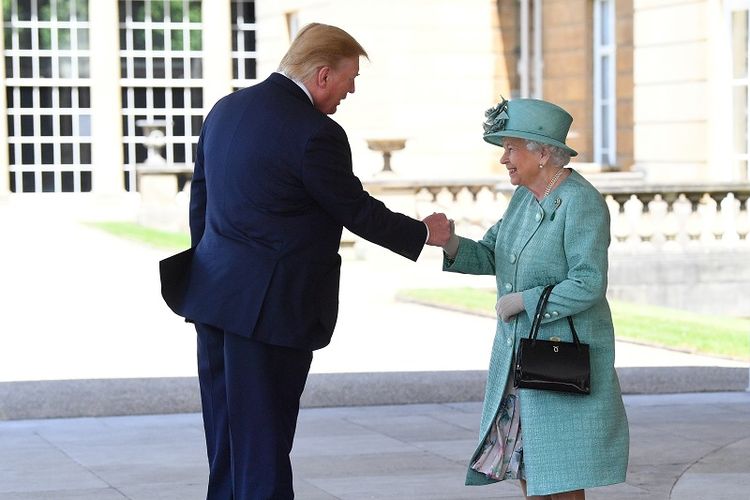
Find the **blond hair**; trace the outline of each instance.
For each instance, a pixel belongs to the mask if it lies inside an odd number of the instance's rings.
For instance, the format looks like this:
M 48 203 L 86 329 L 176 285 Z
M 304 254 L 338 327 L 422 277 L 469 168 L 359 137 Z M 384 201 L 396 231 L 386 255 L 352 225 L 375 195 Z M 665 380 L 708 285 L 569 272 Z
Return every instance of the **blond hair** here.
M 282 72 L 294 79 L 303 82 L 308 81 L 318 69 L 324 66 L 336 67 L 342 59 L 360 56 L 368 57 L 366 51 L 353 37 L 343 30 L 334 26 L 318 23 L 312 23 L 303 27 L 296 36 L 287 52 L 280 62 L 278 71 Z

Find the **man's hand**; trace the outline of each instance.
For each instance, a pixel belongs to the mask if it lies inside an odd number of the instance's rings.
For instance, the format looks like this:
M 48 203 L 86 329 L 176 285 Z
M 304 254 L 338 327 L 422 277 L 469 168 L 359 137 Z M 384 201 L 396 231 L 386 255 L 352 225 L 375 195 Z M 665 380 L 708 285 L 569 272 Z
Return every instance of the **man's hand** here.
M 421 221 L 427 225 L 429 232 L 429 238 L 426 243 L 428 245 L 441 247 L 449 241 L 451 232 L 450 222 L 444 213 L 434 213 Z
M 496 303 L 496 311 L 498 316 L 505 322 L 508 322 L 517 314 L 524 310 L 523 298 L 521 293 L 517 292 L 518 293 L 513 293 L 502 296 Z

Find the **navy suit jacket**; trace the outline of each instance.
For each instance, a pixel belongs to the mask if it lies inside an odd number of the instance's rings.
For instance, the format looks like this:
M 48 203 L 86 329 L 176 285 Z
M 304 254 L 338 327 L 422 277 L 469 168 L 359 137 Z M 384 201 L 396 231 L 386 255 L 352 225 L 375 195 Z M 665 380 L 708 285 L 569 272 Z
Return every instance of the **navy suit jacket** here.
M 199 141 L 191 188 L 190 219 L 192 249 L 162 262 L 162 289 L 165 300 L 176 313 L 191 321 L 204 323 L 270 344 L 313 350 L 328 345 L 336 322 L 341 259 L 338 252 L 343 227 L 360 236 L 415 261 L 424 245 L 428 231 L 422 222 L 391 211 L 367 193 L 353 172 L 350 147 L 344 130 L 328 116 L 316 110 L 302 89 L 283 75 L 275 73 L 261 83 L 226 96 L 217 103 L 206 118 Z

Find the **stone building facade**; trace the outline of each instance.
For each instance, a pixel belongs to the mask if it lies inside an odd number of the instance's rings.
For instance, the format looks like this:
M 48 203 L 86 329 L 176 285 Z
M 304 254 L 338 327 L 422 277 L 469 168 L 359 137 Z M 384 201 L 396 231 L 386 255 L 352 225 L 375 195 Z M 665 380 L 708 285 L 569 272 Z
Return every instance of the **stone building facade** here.
M 503 176 L 498 150 L 481 141 L 482 112 L 501 97 L 540 97 L 560 104 L 575 116 L 569 144 L 580 152 L 575 165 L 584 171 L 629 172 L 644 183 L 700 182 L 733 183 L 748 180 L 748 0 L 389 0 L 257 0 L 3 0 L 2 16 L 4 64 L 0 65 L 0 196 L 70 193 L 126 196 L 135 193 L 137 167 L 146 157 L 144 122 L 163 122 L 167 142 L 162 152 L 168 164 L 189 171 L 203 116 L 221 95 L 254 83 L 274 70 L 297 28 L 314 20 L 342 26 L 358 39 L 369 52 L 369 61 L 363 61 L 356 92 L 343 103 L 335 117 L 350 134 L 356 172 L 365 179 L 376 177 L 383 164 L 381 154 L 368 149 L 368 139 L 403 139 L 407 147 L 394 153 L 392 163 L 396 175 L 411 180 Z

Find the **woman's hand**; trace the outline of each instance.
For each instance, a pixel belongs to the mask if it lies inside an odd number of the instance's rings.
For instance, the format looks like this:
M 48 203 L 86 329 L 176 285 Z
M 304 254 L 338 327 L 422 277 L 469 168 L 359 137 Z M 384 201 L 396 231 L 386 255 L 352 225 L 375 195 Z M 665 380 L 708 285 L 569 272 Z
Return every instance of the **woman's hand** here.
M 519 292 L 503 295 L 496 303 L 496 308 L 497 316 L 505 322 L 509 322 L 515 315 L 524 310 L 524 306 L 522 294 Z
M 446 244 L 442 246 L 444 252 L 449 259 L 454 259 L 456 255 L 458 250 L 459 243 L 459 239 L 455 233 L 455 224 L 452 218 L 449 220 L 450 226 L 450 236 Z

